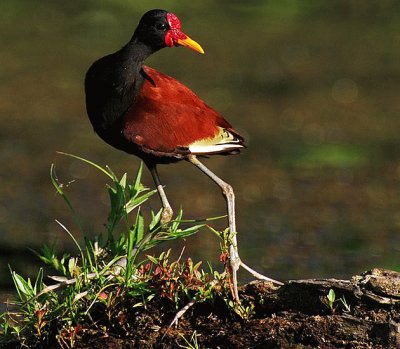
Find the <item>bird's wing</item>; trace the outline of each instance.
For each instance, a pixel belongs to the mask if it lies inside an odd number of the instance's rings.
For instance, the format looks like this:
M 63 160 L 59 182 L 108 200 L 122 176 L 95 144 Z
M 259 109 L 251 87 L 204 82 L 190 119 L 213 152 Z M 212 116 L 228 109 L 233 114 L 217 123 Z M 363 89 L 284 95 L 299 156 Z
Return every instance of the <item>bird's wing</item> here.
M 188 88 L 178 81 L 149 67 L 145 67 L 145 71 L 150 78 L 145 80 L 143 86 L 134 103 L 128 111 L 124 119 L 123 132 L 125 137 L 139 146 L 154 152 L 172 154 L 184 148 L 195 154 L 228 153 L 243 147 L 244 140 L 220 114 L 207 105 Z

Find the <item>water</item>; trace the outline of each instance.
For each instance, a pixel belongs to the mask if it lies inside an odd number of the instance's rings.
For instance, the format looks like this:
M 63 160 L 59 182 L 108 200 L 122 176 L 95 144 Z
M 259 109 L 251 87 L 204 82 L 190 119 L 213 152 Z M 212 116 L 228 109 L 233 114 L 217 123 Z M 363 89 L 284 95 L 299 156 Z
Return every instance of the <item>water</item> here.
M 151 57 L 147 63 L 157 69 L 178 78 L 229 119 L 246 138 L 248 147 L 240 156 L 216 157 L 206 160 L 206 164 L 234 187 L 237 199 L 237 220 L 241 255 L 248 264 L 276 279 L 316 277 L 346 277 L 375 266 L 399 269 L 400 192 L 399 127 L 400 68 L 398 61 L 400 50 L 400 12 L 396 1 L 362 2 L 337 1 L 329 4 L 315 1 L 293 2 L 227 2 L 205 1 L 193 4 L 170 3 L 169 9 L 181 18 L 184 30 L 204 47 L 206 54 L 201 56 L 182 48 L 166 49 Z M 119 176 L 128 171 L 131 179 L 139 163 L 138 159 L 108 147 L 94 134 L 86 117 L 83 90 L 83 77 L 89 65 L 100 56 L 116 50 L 130 38 L 140 16 L 148 9 L 165 6 L 159 2 L 83 1 L 79 3 L 41 2 L 3 0 L 0 6 L 1 55 L 0 74 L 0 156 L 2 167 L 0 174 L 0 285 L 9 286 L 8 264 L 22 273 L 32 274 L 37 268 L 27 248 L 39 249 L 41 244 L 56 241 L 60 249 L 72 247 L 70 242 L 54 220 L 58 219 L 81 239 L 70 213 L 49 183 L 49 165 L 55 162 L 57 174 L 68 190 L 71 200 L 82 217 L 89 236 L 102 231 L 108 207 L 104 177 L 89 167 L 55 152 L 63 151 L 82 156 L 103 165 L 109 165 Z M 224 201 L 218 189 L 197 170 L 186 163 L 160 167 L 160 173 L 173 206 L 177 209 L 182 205 L 188 218 L 217 216 L 225 213 Z M 218 243 L 213 235 L 206 230 L 185 242 L 187 255 L 218 262 Z M 156 197 L 149 205 L 156 210 L 160 206 Z M 152 186 L 151 178 L 146 171 L 145 184 Z M 222 221 L 214 223 L 218 229 L 226 225 Z M 182 243 L 171 245 L 179 252 Z

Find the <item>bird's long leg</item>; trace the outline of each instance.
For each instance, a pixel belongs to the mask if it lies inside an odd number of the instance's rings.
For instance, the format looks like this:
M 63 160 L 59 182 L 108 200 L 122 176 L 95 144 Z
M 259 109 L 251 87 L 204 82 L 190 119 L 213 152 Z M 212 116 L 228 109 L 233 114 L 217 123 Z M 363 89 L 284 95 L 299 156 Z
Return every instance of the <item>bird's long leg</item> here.
M 237 285 L 237 272 L 240 266 L 241 262 L 239 257 L 237 244 L 236 233 L 235 208 L 235 198 L 234 194 L 233 189 L 229 184 L 225 182 L 217 176 L 203 164 L 199 161 L 195 155 L 189 155 L 187 158 L 189 162 L 190 162 L 197 167 L 217 184 L 221 189 L 223 194 L 226 199 L 228 212 L 229 234 L 229 243 L 230 265 L 232 270 L 233 294 L 235 300 L 239 302 L 239 299 Z
M 161 222 L 162 224 L 167 223 L 171 220 L 173 215 L 173 211 L 170 204 L 169 203 L 162 184 L 161 183 L 157 170 L 156 165 L 154 164 L 147 164 L 156 186 L 162 203 L 163 208 L 161 216 Z

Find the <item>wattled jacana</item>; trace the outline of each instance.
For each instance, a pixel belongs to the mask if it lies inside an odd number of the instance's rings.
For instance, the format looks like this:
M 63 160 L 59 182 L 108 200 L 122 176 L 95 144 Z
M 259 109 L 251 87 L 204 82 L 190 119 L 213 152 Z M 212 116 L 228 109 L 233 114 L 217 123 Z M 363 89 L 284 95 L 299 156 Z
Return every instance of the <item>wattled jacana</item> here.
M 89 69 L 86 75 L 85 84 L 87 113 L 96 133 L 106 142 L 116 148 L 140 157 L 150 170 L 158 190 L 163 206 L 162 223 L 170 221 L 173 213 L 158 175 L 156 165 L 172 163 L 181 160 L 186 160 L 192 163 L 219 185 L 227 201 L 230 233 L 230 256 L 235 299 L 238 300 L 236 273 L 240 265 L 249 268 L 240 261 L 237 250 L 234 199 L 232 187 L 220 179 L 197 159 L 196 155 L 230 154 L 238 153 L 244 145 L 244 140 L 220 114 L 208 106 L 188 88 L 173 78 L 142 64 L 148 56 L 165 47 L 184 46 L 200 53 L 205 53 L 200 45 L 182 32 L 180 20 L 172 13 L 162 10 L 152 10 L 143 15 L 130 41 L 119 50 L 96 61 Z

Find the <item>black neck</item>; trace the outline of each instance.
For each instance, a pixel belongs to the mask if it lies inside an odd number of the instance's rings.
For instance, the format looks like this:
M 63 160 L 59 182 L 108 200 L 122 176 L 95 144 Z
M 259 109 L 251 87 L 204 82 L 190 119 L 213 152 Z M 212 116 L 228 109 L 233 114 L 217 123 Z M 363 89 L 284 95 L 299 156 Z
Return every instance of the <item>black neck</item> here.
M 127 62 L 135 65 L 142 66 L 144 61 L 152 54 L 157 51 L 145 44 L 138 40 L 134 36 L 121 50 L 120 52 Z
M 86 85 L 86 100 L 88 115 L 96 131 L 104 138 L 109 136 L 110 130 L 115 128 L 118 132 L 119 122 L 135 100 L 142 87 L 146 75 L 142 72 L 145 59 L 157 50 L 148 46 L 138 40 L 134 36 L 125 46 L 115 53 L 104 57 L 93 64 L 86 76 L 85 87 Z

